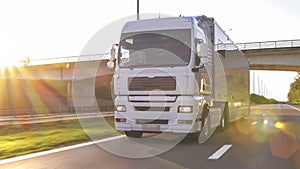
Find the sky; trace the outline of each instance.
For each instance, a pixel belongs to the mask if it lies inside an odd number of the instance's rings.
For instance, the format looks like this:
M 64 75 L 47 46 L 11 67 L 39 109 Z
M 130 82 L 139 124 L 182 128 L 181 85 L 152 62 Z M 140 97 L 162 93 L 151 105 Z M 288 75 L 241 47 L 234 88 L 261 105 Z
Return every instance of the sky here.
M 91 0 L 53 0 L 49 1 L 31 0 L 0 0 L 0 63 L 16 62 L 27 57 L 33 58 L 47 58 L 71 56 L 75 56 L 79 55 L 90 38 L 105 26 L 121 18 L 136 14 L 136 0 L 111 0 L 107 1 Z M 140 13 L 144 13 L 165 14 L 174 16 L 185 15 L 183 16 L 204 15 L 214 17 L 219 24 L 236 43 L 281 40 L 300 39 L 300 11 L 298 8 L 300 5 L 300 0 L 201 0 L 140 0 Z M 296 74 L 295 72 L 280 72 L 275 74 L 281 74 L 284 80 L 277 80 L 275 85 L 272 80 L 268 79 L 269 75 L 265 73 L 257 73 L 268 87 L 274 94 L 270 96 L 280 100 L 285 100 L 289 86 Z M 286 90 L 279 92 L 274 91 L 285 88 Z

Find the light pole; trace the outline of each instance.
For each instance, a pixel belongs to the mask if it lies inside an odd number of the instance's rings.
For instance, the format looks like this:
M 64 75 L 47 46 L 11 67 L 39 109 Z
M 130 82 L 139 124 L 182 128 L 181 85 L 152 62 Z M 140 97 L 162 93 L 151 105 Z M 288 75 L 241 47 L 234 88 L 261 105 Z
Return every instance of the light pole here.
M 253 82 L 253 93 L 255 93 L 255 87 L 256 89 L 255 84 L 256 86 L 255 81 L 255 72 L 253 70 L 253 78 L 252 76 Z
M 139 17 L 139 0 L 137 0 L 137 20 L 141 19 Z

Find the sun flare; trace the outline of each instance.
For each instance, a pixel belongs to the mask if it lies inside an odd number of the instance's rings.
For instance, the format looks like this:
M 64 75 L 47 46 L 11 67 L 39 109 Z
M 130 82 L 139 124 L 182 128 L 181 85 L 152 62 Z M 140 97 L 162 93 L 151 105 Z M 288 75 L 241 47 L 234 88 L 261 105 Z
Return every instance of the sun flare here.
M 0 61 L 0 68 L 10 68 L 16 66 L 20 66 L 24 65 L 24 63 L 22 59 L 14 58 L 2 58 Z

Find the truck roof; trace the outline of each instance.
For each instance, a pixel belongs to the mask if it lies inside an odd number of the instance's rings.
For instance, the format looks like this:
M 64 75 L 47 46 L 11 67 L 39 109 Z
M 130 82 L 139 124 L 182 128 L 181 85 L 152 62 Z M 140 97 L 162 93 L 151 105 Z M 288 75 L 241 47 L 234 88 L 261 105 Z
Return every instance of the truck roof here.
M 190 29 L 192 26 L 194 22 L 194 17 L 169 17 L 167 18 L 158 18 L 141 20 L 133 21 L 126 23 L 123 28 L 122 33 L 139 32 L 149 31 L 156 30 L 176 29 Z

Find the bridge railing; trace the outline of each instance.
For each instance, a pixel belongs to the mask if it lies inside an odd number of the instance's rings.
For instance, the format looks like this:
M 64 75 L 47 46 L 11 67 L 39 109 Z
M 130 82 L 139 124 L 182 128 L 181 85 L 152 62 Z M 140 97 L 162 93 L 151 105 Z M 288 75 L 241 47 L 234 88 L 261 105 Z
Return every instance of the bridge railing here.
M 103 54 L 95 54 L 87 55 L 73 56 L 63 57 L 45 58 L 41 58 L 31 59 L 28 65 L 41 65 L 48 64 L 65 63 L 72 62 L 87 61 L 100 60 L 109 59 L 109 53 L 105 53 Z
M 1 120 L 1 119 L 10 118 L 15 117 L 13 118 L 22 117 L 37 117 L 58 115 L 58 116 L 75 114 L 79 114 L 96 113 L 102 113 L 113 112 L 114 108 L 113 106 L 101 106 L 93 107 L 95 106 L 91 106 L 87 107 L 79 107 L 73 108 L 75 107 L 55 108 L 37 108 L 17 109 L 0 109 L 0 122 Z
M 296 47 L 300 47 L 300 39 L 296 39 L 294 40 L 286 40 L 272 41 L 254 42 L 243 43 L 229 44 L 219 44 L 217 48 L 219 50 L 228 50 L 237 49 L 237 48 L 241 50 L 260 49 L 277 48 L 287 48 Z
M 300 39 L 297 39 L 293 40 L 287 40 L 271 41 L 253 42 L 243 43 L 239 43 L 231 44 L 233 43 L 227 44 L 218 44 L 217 46 L 217 50 L 229 50 L 238 49 L 242 50 L 257 49 L 279 48 L 300 47 Z M 45 64 L 64 63 L 70 62 L 87 61 L 99 60 L 108 59 L 109 57 L 109 53 L 104 53 L 102 54 L 96 54 L 86 55 L 76 56 L 62 57 L 50 58 L 34 59 L 30 60 L 29 66 L 30 65 L 41 65 Z

